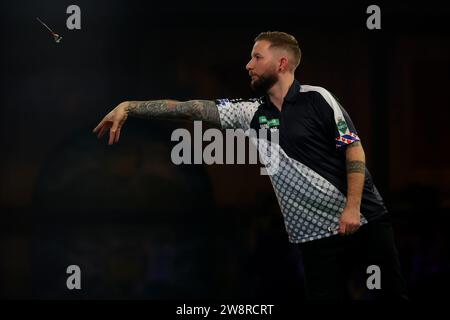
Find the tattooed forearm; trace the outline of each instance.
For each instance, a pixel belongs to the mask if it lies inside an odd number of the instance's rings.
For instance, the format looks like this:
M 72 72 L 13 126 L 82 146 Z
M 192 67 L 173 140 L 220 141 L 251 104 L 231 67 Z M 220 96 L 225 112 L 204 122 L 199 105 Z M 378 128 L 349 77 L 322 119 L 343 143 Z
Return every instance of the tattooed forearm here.
M 359 210 L 361 202 L 362 196 L 365 180 L 365 154 L 360 142 L 359 141 L 351 144 L 347 146 L 346 155 L 347 188 L 347 201 L 346 206 Z
M 193 100 L 182 102 L 171 100 L 156 100 L 152 101 L 130 101 L 127 110 L 128 115 L 136 117 L 145 118 L 170 119 L 201 120 L 208 122 L 216 126 L 220 126 L 219 113 L 216 105 L 214 101 L 204 100 Z
M 346 163 L 347 173 L 360 173 L 365 174 L 365 165 L 364 161 L 353 160 L 351 161 L 347 161 Z

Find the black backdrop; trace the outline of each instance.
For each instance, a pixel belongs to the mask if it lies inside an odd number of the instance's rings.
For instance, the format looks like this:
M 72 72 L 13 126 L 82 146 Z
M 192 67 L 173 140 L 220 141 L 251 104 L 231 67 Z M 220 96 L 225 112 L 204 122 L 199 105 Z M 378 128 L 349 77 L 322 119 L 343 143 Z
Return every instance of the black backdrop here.
M 204 5 L 191 3 L 119 1 L 4 1 L 1 5 L 1 157 L 0 292 L 3 298 L 148 298 L 153 299 L 216 298 L 270 298 L 303 299 L 301 256 L 296 247 L 288 243 L 279 209 L 268 178 L 260 176 L 258 165 L 173 165 L 170 160 L 172 130 L 179 127 L 192 128 L 190 123 L 131 119 L 126 123 L 119 145 L 108 147 L 105 140 L 98 141 L 91 131 L 102 117 L 121 101 L 169 98 L 181 100 L 252 96 L 245 68 L 255 36 L 261 31 L 279 30 L 291 33 L 298 39 L 304 55 L 297 76 L 301 83 L 323 86 L 335 94 L 350 113 L 364 143 L 369 167 L 393 217 L 402 264 L 413 298 L 443 298 L 443 288 L 449 285 L 449 246 L 447 230 L 450 207 L 449 99 L 450 47 L 446 30 L 450 8 L 434 2 L 412 5 L 405 2 L 381 4 L 382 30 L 368 30 L 366 9 L 371 3 L 282 2 L 274 4 L 221 2 Z M 69 291 L 66 287 L 66 267 L 73 263 L 82 269 L 82 291 Z M 66 9 L 71 3 L 81 7 L 81 30 L 68 30 Z M 38 16 L 64 37 L 58 45 L 37 21 Z M 354 287 L 353 296 L 362 297 Z

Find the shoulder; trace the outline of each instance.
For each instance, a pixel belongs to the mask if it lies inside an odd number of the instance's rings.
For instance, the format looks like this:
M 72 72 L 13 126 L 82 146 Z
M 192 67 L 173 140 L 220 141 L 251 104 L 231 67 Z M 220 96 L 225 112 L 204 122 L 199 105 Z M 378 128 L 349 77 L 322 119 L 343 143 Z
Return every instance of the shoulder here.
M 217 99 L 215 100 L 217 105 L 220 106 L 232 105 L 249 106 L 253 106 L 257 107 L 263 103 L 263 99 L 261 98 L 250 98 L 246 99 L 242 98 L 226 98 L 224 99 Z
M 222 126 L 222 128 L 241 128 L 248 129 L 250 123 L 262 102 L 260 98 L 243 99 L 241 98 L 227 98 L 223 99 L 217 99 L 215 100 Z
M 318 106 L 327 106 L 334 110 L 338 109 L 340 107 L 340 103 L 336 96 L 328 90 L 322 87 L 318 86 L 305 85 L 301 85 L 300 92 L 308 95 L 313 105 Z
M 316 100 L 319 99 L 323 99 L 327 102 L 331 104 L 330 102 L 333 100 L 337 100 L 335 96 L 328 90 L 322 87 L 318 86 L 305 85 L 301 85 L 301 87 L 300 92 L 311 97 L 311 98 Z

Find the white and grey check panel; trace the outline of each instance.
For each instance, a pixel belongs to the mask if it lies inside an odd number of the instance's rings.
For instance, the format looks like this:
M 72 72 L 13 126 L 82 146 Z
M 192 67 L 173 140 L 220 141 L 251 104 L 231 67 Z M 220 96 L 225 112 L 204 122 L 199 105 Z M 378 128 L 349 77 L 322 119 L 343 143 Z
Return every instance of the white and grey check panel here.
M 262 103 L 261 99 L 251 99 L 247 100 L 241 99 L 216 99 L 215 101 L 218 109 L 221 125 L 223 129 L 234 128 L 242 128 L 244 131 L 250 128 L 250 123 L 254 115 L 258 108 Z
M 289 157 L 279 145 L 263 139 L 257 139 L 259 152 L 262 162 L 266 164 L 274 163 L 278 163 L 278 169 L 270 176 L 284 219 L 286 229 L 290 242 L 295 243 L 301 243 L 331 236 L 337 234 L 337 230 L 340 215 L 345 206 L 346 198 L 335 186 L 311 169 L 296 160 Z M 360 223 L 364 224 L 368 222 L 362 215 Z M 256 138 L 251 138 L 252 142 L 256 143 Z M 267 152 L 271 149 L 270 158 Z M 272 150 L 276 150 L 275 154 Z

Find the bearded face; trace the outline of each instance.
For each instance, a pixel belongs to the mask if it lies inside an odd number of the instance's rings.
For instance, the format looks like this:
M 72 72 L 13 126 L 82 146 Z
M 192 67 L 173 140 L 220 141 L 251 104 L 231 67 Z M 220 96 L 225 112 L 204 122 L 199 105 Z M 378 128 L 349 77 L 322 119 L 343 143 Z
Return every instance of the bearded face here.
M 259 95 L 266 95 L 271 89 L 279 80 L 279 74 L 278 69 L 280 66 L 281 56 L 279 50 L 271 48 L 271 42 L 264 40 L 256 41 L 251 52 L 251 60 L 247 63 L 246 67 L 251 77 L 251 88 Z
M 272 87 L 278 80 L 278 74 L 276 71 L 275 66 L 273 69 L 265 71 L 262 75 L 258 75 L 255 73 L 251 73 L 252 77 L 252 80 L 250 85 L 252 89 L 256 94 L 261 95 L 265 95 Z

